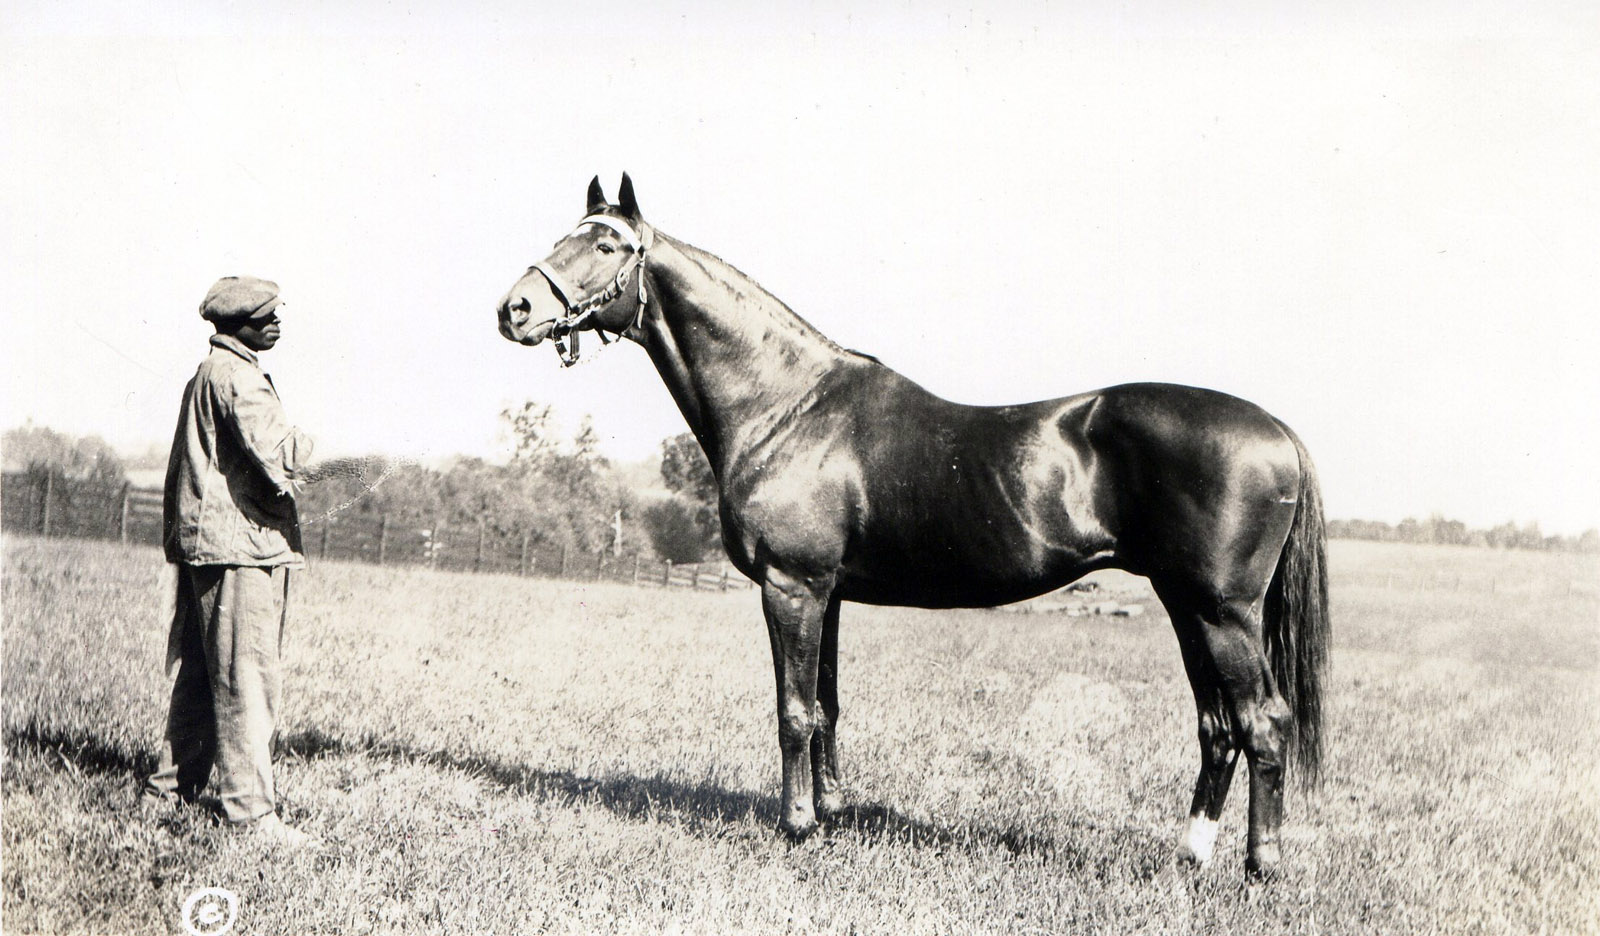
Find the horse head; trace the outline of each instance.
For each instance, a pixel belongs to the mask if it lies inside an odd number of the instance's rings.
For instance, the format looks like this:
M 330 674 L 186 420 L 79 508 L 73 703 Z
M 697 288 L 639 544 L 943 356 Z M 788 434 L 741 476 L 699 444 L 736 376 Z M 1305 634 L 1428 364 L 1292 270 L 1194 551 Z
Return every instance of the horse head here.
M 507 339 L 531 346 L 553 337 L 564 365 L 577 361 L 577 332 L 595 330 L 606 340 L 607 333 L 641 338 L 642 320 L 648 298 L 644 284 L 645 258 L 655 233 L 642 221 L 629 175 L 623 173 L 617 205 L 608 203 L 596 176 L 588 186 L 586 213 L 569 236 L 556 243 L 551 253 L 528 269 L 501 301 L 498 308 L 499 332 Z M 564 343 L 569 334 L 573 342 L 570 352 Z

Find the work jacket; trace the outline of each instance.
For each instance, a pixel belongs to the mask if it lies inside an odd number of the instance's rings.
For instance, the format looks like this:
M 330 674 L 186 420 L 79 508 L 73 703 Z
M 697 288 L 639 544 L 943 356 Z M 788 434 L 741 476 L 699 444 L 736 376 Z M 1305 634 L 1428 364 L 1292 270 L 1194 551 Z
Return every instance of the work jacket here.
M 272 380 L 260 369 L 258 356 L 232 336 L 212 335 L 210 352 L 185 390 L 164 486 L 164 547 L 168 561 L 195 565 L 304 566 L 304 560 L 296 500 L 297 482 L 310 460 L 311 439 L 288 423 Z

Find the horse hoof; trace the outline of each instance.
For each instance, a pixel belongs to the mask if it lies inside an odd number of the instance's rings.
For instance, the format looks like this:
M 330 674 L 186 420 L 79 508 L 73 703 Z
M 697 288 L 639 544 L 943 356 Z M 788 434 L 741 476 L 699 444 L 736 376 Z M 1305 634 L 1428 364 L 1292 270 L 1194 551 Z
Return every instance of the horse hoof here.
M 1209 863 L 1210 856 L 1201 856 L 1186 843 L 1181 845 L 1175 850 L 1173 858 L 1175 864 L 1181 867 L 1197 870 L 1204 869 Z
M 816 798 L 814 805 L 817 818 L 819 822 L 825 823 L 832 822 L 845 811 L 845 802 L 842 794 L 836 792 L 822 795 Z
M 817 821 L 812 820 L 804 823 L 783 822 L 778 829 L 791 844 L 800 844 L 813 835 L 819 828 Z
M 1254 881 L 1268 881 L 1276 876 L 1280 860 L 1280 851 L 1276 844 L 1258 846 L 1252 849 L 1246 860 L 1246 873 L 1248 878 Z

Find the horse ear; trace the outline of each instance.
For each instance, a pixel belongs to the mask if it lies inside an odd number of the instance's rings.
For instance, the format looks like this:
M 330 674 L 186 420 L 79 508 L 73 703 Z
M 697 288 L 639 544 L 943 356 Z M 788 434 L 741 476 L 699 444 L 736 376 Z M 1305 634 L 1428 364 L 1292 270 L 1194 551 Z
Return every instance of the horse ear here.
M 625 171 L 622 175 L 619 191 L 619 206 L 625 216 L 637 222 L 641 217 L 630 176 Z
M 589 183 L 587 195 L 587 214 L 597 213 L 607 207 L 607 202 L 597 175 Z

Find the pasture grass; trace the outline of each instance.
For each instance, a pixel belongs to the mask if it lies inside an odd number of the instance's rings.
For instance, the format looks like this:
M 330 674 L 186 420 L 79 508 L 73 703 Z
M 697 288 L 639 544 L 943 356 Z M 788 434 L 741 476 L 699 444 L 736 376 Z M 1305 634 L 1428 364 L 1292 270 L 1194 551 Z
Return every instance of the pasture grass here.
M 778 761 L 770 655 L 755 592 L 712 594 L 324 562 L 293 578 L 277 775 L 284 818 L 326 841 L 321 851 L 286 853 L 215 826 L 199 807 L 146 816 L 135 807 L 138 779 L 153 767 L 169 685 L 162 670 L 172 578 L 155 549 L 8 536 L 4 540 L 3 926 L 6 933 L 177 933 L 181 902 L 198 887 L 224 886 L 241 896 L 240 933 L 1597 933 L 1600 600 L 1593 558 L 1337 542 L 1332 553 L 1335 642 L 1326 777 L 1321 791 L 1291 794 L 1284 874 L 1265 887 L 1242 880 L 1246 776 L 1237 778 L 1213 865 L 1196 873 L 1170 865 L 1197 763 L 1191 700 L 1169 625 L 1139 579 L 1102 573 L 1106 589 L 1145 604 L 1147 614 L 1131 618 L 845 607 L 841 633 L 842 757 L 851 809 L 838 827 L 794 848 L 776 837 Z

